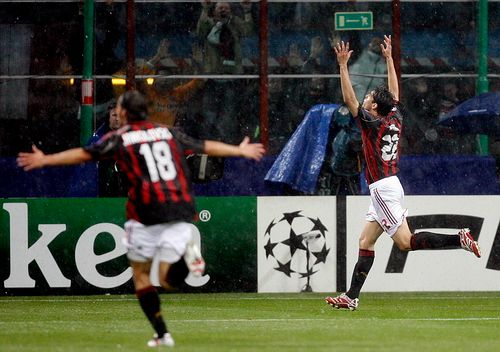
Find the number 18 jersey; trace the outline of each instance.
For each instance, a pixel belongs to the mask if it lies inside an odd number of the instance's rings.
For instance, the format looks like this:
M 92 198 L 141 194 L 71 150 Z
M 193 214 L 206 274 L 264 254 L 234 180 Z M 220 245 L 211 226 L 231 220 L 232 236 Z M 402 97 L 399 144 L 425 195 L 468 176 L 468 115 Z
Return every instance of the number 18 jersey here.
M 127 212 L 127 219 L 134 219 L 146 225 L 150 225 L 175 221 L 192 221 L 195 214 L 194 198 L 192 192 L 189 171 L 186 165 L 185 153 L 203 153 L 204 142 L 190 137 L 176 129 L 170 129 L 163 125 L 144 121 L 130 123 L 118 130 L 109 133 L 96 143 L 85 148 L 92 156 L 96 160 L 111 158 L 116 160 L 121 170 L 126 173 L 130 185 L 128 193 Z

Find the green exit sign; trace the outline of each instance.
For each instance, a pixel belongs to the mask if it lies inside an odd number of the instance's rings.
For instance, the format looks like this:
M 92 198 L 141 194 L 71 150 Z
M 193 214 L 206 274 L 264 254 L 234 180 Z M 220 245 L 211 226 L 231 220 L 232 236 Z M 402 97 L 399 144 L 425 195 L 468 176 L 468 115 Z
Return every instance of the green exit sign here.
M 335 12 L 335 30 L 373 30 L 373 14 L 370 10 L 370 12 Z

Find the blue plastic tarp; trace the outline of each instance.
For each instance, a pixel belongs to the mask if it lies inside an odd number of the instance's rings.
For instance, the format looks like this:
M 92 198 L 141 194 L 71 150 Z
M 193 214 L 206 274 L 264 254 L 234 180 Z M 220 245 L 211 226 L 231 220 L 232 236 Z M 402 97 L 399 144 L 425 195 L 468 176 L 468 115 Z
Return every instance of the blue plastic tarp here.
M 265 181 L 284 183 L 288 185 L 292 188 L 299 191 L 312 194 L 315 190 L 318 176 L 325 157 L 325 153 L 328 140 L 329 129 L 332 117 L 339 104 L 319 104 L 312 107 L 306 114 L 303 120 L 282 150 L 265 177 Z

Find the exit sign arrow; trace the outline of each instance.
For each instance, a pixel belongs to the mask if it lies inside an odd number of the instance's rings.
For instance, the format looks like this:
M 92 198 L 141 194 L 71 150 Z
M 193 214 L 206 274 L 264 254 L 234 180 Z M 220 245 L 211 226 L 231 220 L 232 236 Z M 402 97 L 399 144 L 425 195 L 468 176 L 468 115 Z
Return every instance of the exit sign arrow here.
M 370 12 L 335 12 L 335 30 L 373 30 L 373 14 L 370 10 Z

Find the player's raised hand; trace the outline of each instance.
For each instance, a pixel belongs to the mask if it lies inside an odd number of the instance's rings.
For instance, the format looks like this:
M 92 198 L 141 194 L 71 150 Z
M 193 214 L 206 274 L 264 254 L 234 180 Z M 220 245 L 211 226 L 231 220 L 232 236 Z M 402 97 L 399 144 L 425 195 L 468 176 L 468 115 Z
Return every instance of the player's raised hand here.
M 392 57 L 392 42 L 391 35 L 387 36 L 388 35 L 384 35 L 384 43 L 380 44 L 381 50 L 382 55 L 386 58 L 388 58 Z
M 302 66 L 304 62 L 303 61 L 301 57 L 300 50 L 297 44 L 298 43 L 292 43 L 289 47 L 289 54 L 287 58 L 287 59 L 289 66 L 295 67 Z
M 333 45 L 333 48 L 336 54 L 338 63 L 340 65 L 346 65 L 350 58 L 353 51 L 349 49 L 349 42 L 345 43 L 344 41 L 340 41 L 342 42 L 335 44 L 337 45 Z
M 211 4 L 211 0 L 200 0 L 200 2 L 202 6 L 204 9 L 208 9 Z
M 251 159 L 258 161 L 262 159 L 262 158 L 265 153 L 265 149 L 262 143 L 250 143 L 250 141 L 249 137 L 245 137 L 239 146 L 241 153 L 242 156 L 246 158 Z
M 26 171 L 43 167 L 44 163 L 45 154 L 34 145 L 32 147 L 32 152 L 28 153 L 23 152 L 19 153 L 16 160 L 18 166 L 23 168 Z

